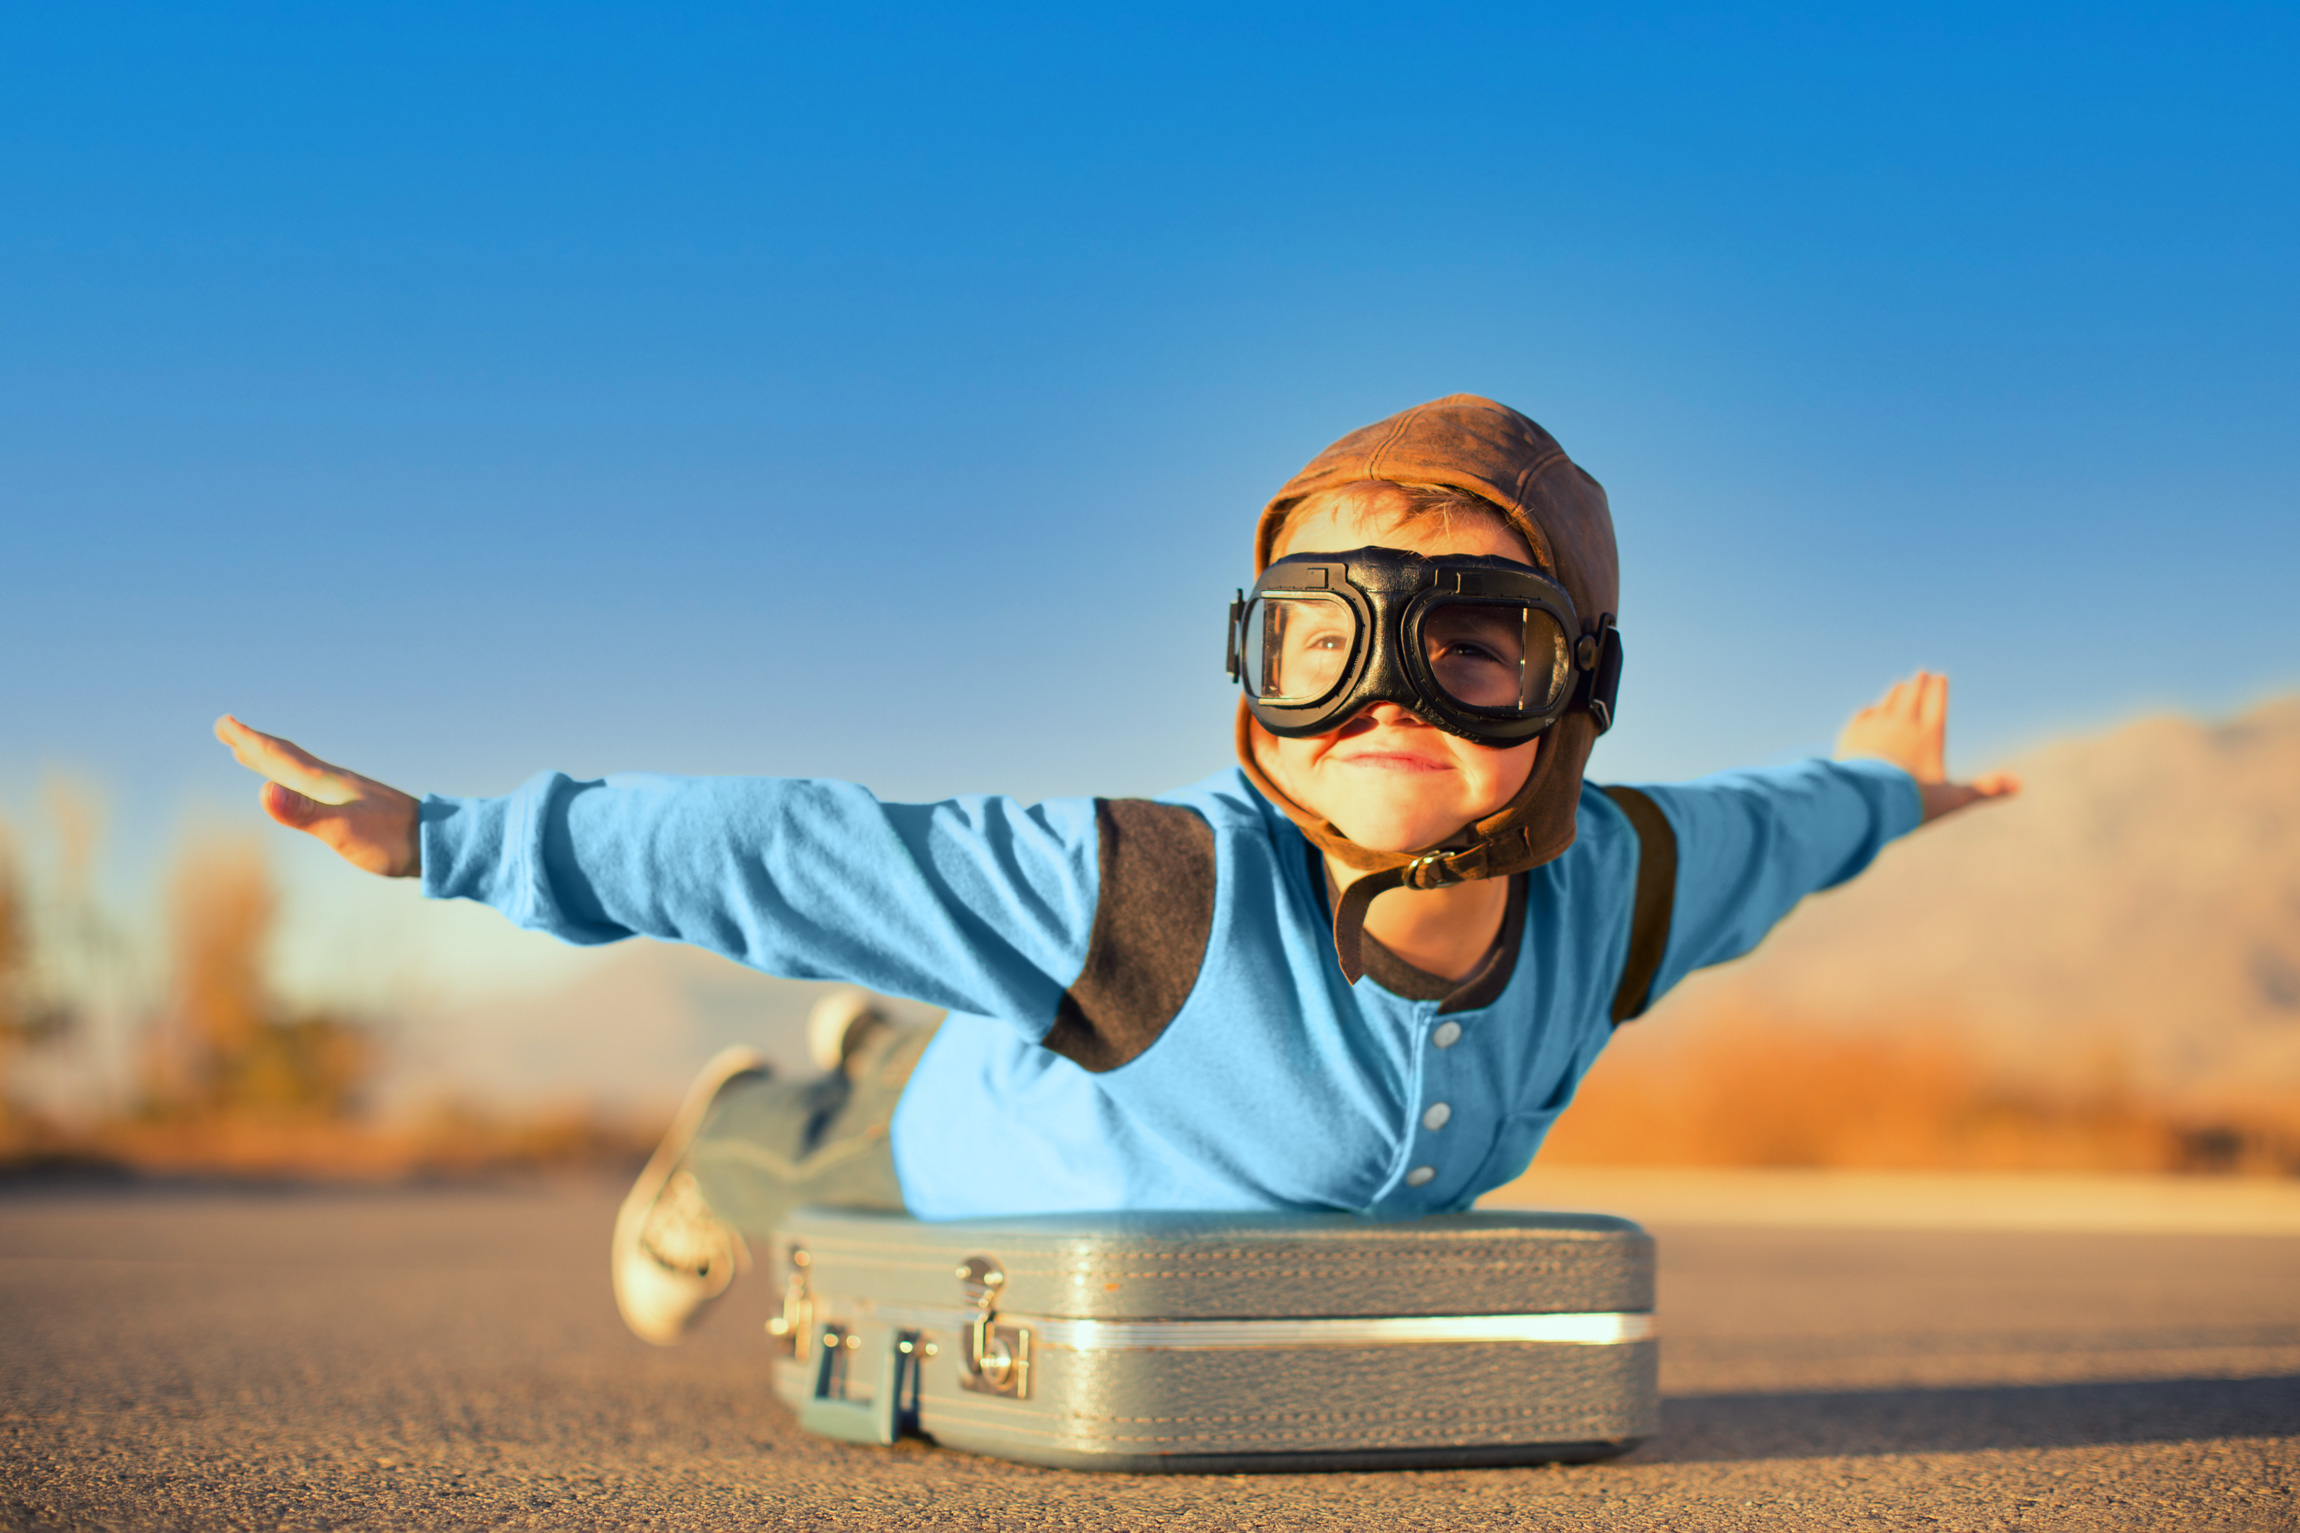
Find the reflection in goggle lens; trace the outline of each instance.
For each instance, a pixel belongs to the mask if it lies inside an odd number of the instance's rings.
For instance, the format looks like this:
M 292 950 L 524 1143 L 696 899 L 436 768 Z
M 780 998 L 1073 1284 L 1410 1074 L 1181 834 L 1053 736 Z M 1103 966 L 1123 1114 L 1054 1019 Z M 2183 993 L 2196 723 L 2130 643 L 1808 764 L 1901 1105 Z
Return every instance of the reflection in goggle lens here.
M 1272 592 L 1254 603 L 1248 614 L 1244 646 L 1248 688 L 1262 701 L 1298 704 L 1314 702 L 1332 692 L 1344 676 L 1354 645 L 1356 620 L 1348 605 L 1331 595 L 1279 595 Z
M 1544 711 L 1555 704 L 1569 679 L 1568 653 L 1562 630 L 1547 611 L 1515 602 L 1449 602 L 1432 608 L 1421 621 L 1421 639 L 1432 679 L 1453 702 L 1481 709 Z

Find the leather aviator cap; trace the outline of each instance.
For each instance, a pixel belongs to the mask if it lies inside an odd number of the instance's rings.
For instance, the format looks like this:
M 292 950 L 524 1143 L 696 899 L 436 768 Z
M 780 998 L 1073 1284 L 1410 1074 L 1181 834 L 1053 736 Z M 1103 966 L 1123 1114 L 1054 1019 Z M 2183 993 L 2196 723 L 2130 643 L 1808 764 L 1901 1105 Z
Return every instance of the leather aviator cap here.
M 1310 495 L 1366 480 L 1460 489 L 1492 503 L 1529 545 L 1541 570 L 1565 588 L 1588 633 L 1602 615 L 1618 612 L 1618 556 L 1606 494 L 1541 427 L 1520 413 L 1489 399 L 1462 393 L 1419 405 L 1340 438 L 1283 486 L 1262 513 L 1256 534 L 1254 568 L 1258 579 L 1289 513 Z M 1508 876 L 1556 859 L 1573 844 L 1584 767 L 1600 728 L 1587 710 L 1576 707 L 1543 733 L 1527 783 L 1505 806 L 1438 846 L 1413 853 L 1380 852 L 1363 847 L 1276 788 L 1255 758 L 1256 726 L 1241 700 L 1235 733 L 1239 761 L 1256 788 L 1291 819 L 1316 846 L 1362 874 L 1335 904 L 1335 945 L 1343 973 L 1353 985 L 1362 973 L 1363 915 L 1375 896 L 1395 887 L 1434 888 L 1480 878 Z

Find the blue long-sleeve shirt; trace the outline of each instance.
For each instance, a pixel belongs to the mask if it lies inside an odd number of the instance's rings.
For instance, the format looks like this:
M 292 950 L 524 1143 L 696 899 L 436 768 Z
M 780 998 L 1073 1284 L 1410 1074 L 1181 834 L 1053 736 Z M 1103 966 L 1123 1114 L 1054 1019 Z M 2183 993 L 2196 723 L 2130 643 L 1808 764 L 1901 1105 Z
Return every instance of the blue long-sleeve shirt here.
M 1466 985 L 1422 984 L 1394 959 L 1351 987 L 1335 962 L 1322 868 L 1301 833 L 1233 768 L 1132 811 L 1085 798 L 1027 806 L 998 796 L 886 805 L 852 784 L 810 780 L 539 776 L 505 799 L 427 798 L 421 815 L 424 893 L 483 900 L 519 923 L 583 944 L 641 935 L 693 943 L 785 978 L 842 980 L 949 1008 L 893 1119 L 893 1155 L 906 1206 L 923 1218 L 1120 1209 L 1344 1209 L 1391 1217 L 1457 1210 L 1522 1172 L 1606 1040 L 1628 946 L 1640 847 L 1628 818 L 1602 791 L 1584 789 L 1573 848 L 1522 878 L 1494 958 Z M 1656 998 L 1693 969 L 1745 953 L 1805 895 L 1849 878 L 1922 818 L 1913 779 L 1883 762 L 1813 762 L 1644 789 L 1676 835 L 1677 863 L 1669 937 L 1649 994 Z

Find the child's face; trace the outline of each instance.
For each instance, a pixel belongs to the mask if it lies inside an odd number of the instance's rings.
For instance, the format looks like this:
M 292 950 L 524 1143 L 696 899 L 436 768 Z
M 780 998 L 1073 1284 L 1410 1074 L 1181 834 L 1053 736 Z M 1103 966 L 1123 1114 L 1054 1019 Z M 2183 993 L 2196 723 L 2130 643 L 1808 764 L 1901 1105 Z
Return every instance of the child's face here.
M 1540 737 L 1507 748 L 1480 745 L 1433 727 L 1401 705 L 1379 701 L 1327 734 L 1281 739 L 1253 726 L 1256 761 L 1277 787 L 1306 809 L 1320 815 L 1358 845 L 1377 851 L 1412 852 L 1438 845 L 1472 822 L 1501 810 L 1530 776 Z M 1350 490 L 1314 503 L 1288 521 L 1271 553 L 1272 560 L 1297 552 L 1335 552 L 1376 545 L 1435 555 L 1486 555 L 1536 563 L 1524 539 L 1498 519 L 1466 515 L 1400 525 L 1394 492 Z

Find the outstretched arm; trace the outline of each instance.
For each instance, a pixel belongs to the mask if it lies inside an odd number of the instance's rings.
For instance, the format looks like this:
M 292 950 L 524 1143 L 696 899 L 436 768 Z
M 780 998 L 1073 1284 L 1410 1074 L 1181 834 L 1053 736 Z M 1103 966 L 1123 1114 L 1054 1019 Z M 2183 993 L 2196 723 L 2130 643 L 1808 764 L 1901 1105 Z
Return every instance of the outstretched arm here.
M 546 772 L 505 798 L 413 798 L 226 718 L 216 729 L 242 762 L 269 778 L 261 801 L 275 820 L 318 837 L 358 866 L 389 875 L 422 875 L 427 897 L 477 899 L 524 926 L 586 945 L 643 936 L 695 944 L 785 978 L 842 980 L 960 1011 L 1006 1018 L 1034 1040 L 1051 1024 L 1064 989 L 1082 970 L 1098 902 L 1100 837 L 1094 800 L 1058 800 L 1031 807 L 993 796 L 918 805 L 883 804 L 859 785 L 802 779 L 623 776 L 585 782 Z
M 1835 752 L 1837 759 L 1870 758 L 1886 761 L 1907 771 L 1919 785 L 1924 821 L 1930 822 L 1974 803 L 2011 796 L 2020 790 L 2019 778 L 2009 773 L 1988 774 L 1968 782 L 1950 782 L 1945 769 L 1945 731 L 1950 683 L 1945 675 L 1921 671 L 1891 687 L 1877 702 L 1857 712 L 1840 733 Z
M 240 763 L 267 779 L 259 795 L 264 810 L 278 823 L 313 835 L 357 867 L 389 878 L 420 875 L 419 800 L 401 791 L 322 761 L 288 741 L 250 728 L 229 714 L 218 719 L 213 731 Z
M 2016 793 L 2018 781 L 2002 773 L 1966 783 L 1950 782 L 1943 763 L 1948 680 L 1922 672 L 1897 684 L 1847 724 L 1838 743 L 1839 764 L 1810 761 L 1776 768 L 1724 773 L 1689 783 L 1645 788 L 1670 823 L 1678 851 L 1678 874 L 1665 958 L 1650 993 L 1655 1000 L 1692 970 L 1745 954 L 1805 896 L 1853 878 L 1893 839 L 1969 804 Z

